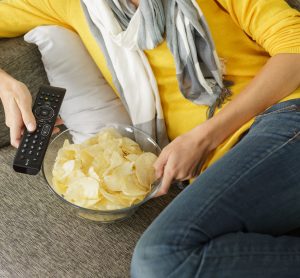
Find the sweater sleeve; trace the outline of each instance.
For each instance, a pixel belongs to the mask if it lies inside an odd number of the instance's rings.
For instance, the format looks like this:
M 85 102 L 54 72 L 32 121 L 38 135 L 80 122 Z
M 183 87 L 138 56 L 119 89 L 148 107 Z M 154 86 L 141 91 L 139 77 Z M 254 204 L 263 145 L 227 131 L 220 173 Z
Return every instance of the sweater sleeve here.
M 69 2 L 73 0 L 2 0 L 0 3 L 0 37 L 14 37 L 19 36 L 27 32 L 37 26 L 44 25 L 59 25 L 68 28 L 71 27 L 67 24 L 69 15 Z
M 231 16 L 235 23 L 239 25 L 247 34 L 273 56 L 280 53 L 300 53 L 300 14 L 298 10 L 293 9 L 283 0 L 217 0 Z

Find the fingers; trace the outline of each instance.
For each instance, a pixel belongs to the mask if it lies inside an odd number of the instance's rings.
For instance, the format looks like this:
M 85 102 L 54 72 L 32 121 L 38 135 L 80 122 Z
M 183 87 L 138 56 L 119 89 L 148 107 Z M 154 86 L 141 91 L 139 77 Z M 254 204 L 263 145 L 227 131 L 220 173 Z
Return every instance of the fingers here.
M 20 127 L 16 125 L 12 125 L 10 128 L 10 135 L 11 145 L 16 148 L 18 148 L 18 146 L 19 146 L 22 135 L 21 134 L 21 129 Z
M 64 121 L 59 117 L 56 119 L 55 126 L 64 124 Z
M 16 103 L 13 100 L 10 105 L 10 112 L 14 114 L 15 116 L 13 121 L 8 121 L 10 122 L 9 126 L 10 130 L 10 137 L 11 145 L 17 148 L 19 146 L 23 131 L 24 131 L 24 128 L 21 115 Z
M 52 134 L 54 135 L 60 132 L 60 128 L 56 126 L 58 126 L 64 124 L 64 122 L 59 116 L 56 120 L 54 129 L 53 130 Z
M 58 127 L 54 127 L 52 134 L 54 134 L 54 135 L 60 132 L 60 129 Z
M 163 176 L 165 164 L 167 163 L 168 156 L 167 151 L 163 150 L 160 155 L 156 161 L 153 166 L 154 166 L 155 170 L 155 174 L 157 179 L 162 177 Z
M 156 171 L 156 175 L 157 179 L 162 177 L 162 182 L 161 186 L 159 190 L 155 196 L 156 197 L 167 194 L 168 191 L 174 178 L 175 174 L 173 167 L 172 160 L 169 156 L 170 156 L 169 152 L 167 148 L 165 148 L 162 152 L 159 157 L 156 161 L 154 165 L 154 167 Z
M 155 196 L 156 197 L 158 197 L 167 194 L 168 191 L 174 178 L 174 176 L 171 170 L 168 169 L 168 164 L 165 168 L 164 175 L 163 173 L 162 183 L 161 187 Z
M 24 86 L 23 89 L 24 92 L 22 94 L 18 94 L 18 96 L 16 99 L 18 105 L 21 112 L 22 118 L 25 125 L 28 130 L 28 131 L 33 132 L 36 128 L 36 121 L 32 111 L 32 106 L 31 108 L 32 102 L 31 96 L 26 86 Z

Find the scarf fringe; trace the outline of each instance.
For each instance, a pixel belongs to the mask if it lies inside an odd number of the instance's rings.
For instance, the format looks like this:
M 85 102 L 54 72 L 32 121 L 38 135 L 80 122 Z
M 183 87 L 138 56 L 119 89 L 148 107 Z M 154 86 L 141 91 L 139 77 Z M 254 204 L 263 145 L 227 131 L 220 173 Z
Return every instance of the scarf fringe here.
M 224 83 L 225 87 L 223 88 L 222 89 L 221 93 L 216 100 L 214 104 L 208 107 L 207 112 L 207 119 L 208 119 L 212 118 L 215 112 L 216 108 L 221 108 L 224 103 L 231 100 L 232 92 L 228 87 L 232 86 L 233 84 L 233 82 L 228 80 L 224 80 Z

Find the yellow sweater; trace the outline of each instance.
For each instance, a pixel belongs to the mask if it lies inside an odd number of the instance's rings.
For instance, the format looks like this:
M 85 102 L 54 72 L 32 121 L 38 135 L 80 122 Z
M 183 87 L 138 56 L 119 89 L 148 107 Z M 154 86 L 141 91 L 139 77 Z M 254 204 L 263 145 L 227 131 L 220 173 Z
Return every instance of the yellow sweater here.
M 300 53 L 300 13 L 288 6 L 284 0 L 197 0 L 208 22 L 217 49 L 218 55 L 226 61 L 226 74 L 225 78 L 234 81 L 235 85 L 232 87 L 233 95 L 232 99 L 245 87 L 267 61 L 269 57 L 281 53 Z M 12 37 L 21 35 L 38 25 L 60 25 L 76 31 L 80 36 L 87 49 L 107 80 L 113 87 L 112 78 L 106 64 L 105 59 L 90 32 L 81 8 L 80 0 L 1 0 L 0 5 L 0 37 Z M 164 42 L 153 50 L 145 51 L 157 81 L 169 137 L 173 139 L 205 121 L 207 106 L 196 105 L 184 98 L 179 90 L 175 72 L 175 64 L 171 53 Z M 217 148 L 205 164 L 204 169 L 225 154 L 237 141 L 240 135 L 249 128 L 253 121 L 253 119 L 244 125 Z M 281 101 L 300 97 L 300 87 L 297 90 Z

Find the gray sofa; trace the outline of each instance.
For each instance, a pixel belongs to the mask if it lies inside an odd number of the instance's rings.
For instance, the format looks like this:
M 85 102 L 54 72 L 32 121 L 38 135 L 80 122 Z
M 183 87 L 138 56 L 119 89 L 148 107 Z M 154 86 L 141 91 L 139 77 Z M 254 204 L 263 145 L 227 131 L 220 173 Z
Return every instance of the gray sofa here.
M 15 173 L 12 169 L 12 163 L 15 151 L 9 144 L 9 130 L 5 125 L 3 109 L 1 105 L 0 112 L 0 209 L 1 214 L 0 225 L 0 277 L 129 277 L 130 262 L 133 249 L 140 235 L 161 211 L 179 192 L 178 188 L 173 188 L 169 195 L 150 201 L 143 206 L 130 218 L 122 222 L 114 224 L 99 224 L 78 218 L 65 209 L 62 203 L 48 189 L 42 174 L 35 176 L 29 176 Z M 39 52 L 35 46 L 25 43 L 22 38 L 0 40 L 0 67 L 16 78 L 27 85 L 35 97 L 40 85 L 48 83 Z M 300 8 L 300 0 L 290 0 L 290 5 Z
M 66 210 L 64 206 L 48 189 L 42 174 L 35 176 L 29 176 L 15 173 L 12 168 L 12 162 L 16 150 L 9 145 L 9 130 L 5 125 L 4 114 L 1 104 L 0 113 L 0 209 L 1 214 L 0 223 L 0 277 L 29 277 L 125 277 L 129 277 L 130 262 L 133 249 L 139 237 L 147 227 L 168 203 L 172 200 L 179 190 L 174 188 L 170 195 L 150 201 L 143 206 L 130 218 L 122 222 L 114 224 L 100 224 L 79 218 Z M 34 97 L 40 85 L 48 83 L 39 52 L 35 46 L 25 43 L 22 38 L 0 40 L 0 67 L 19 80 L 27 84 Z

